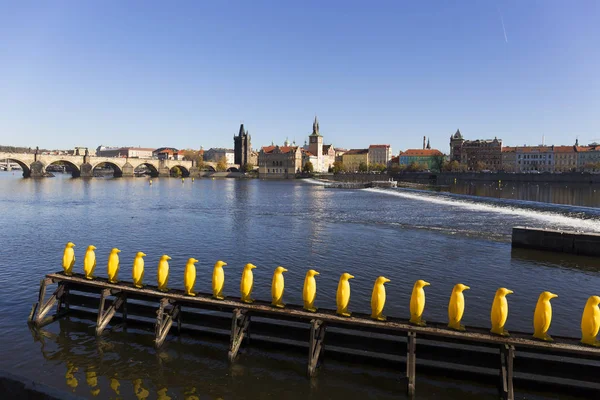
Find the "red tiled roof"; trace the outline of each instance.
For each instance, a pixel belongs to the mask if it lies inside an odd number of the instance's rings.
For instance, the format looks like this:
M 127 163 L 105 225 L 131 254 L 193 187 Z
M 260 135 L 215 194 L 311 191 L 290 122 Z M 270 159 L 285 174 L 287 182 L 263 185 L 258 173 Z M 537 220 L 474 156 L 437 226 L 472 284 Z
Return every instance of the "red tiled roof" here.
M 371 145 L 369 146 L 370 150 L 372 148 L 388 148 L 391 146 L 388 144 L 384 144 L 380 145 L 379 144 L 375 145 Z
M 409 149 L 407 150 L 400 155 L 404 156 L 440 156 L 444 154 L 439 151 L 440 150 L 434 149 Z
M 297 151 L 295 150 L 299 147 L 295 146 L 282 146 L 278 148 L 280 149 L 281 153 L 287 153 L 291 151 Z M 262 147 L 263 152 L 266 153 L 272 153 L 275 149 L 275 148 L 279 146 L 265 146 L 267 147 Z
M 501 151 L 504 152 L 515 152 L 517 148 L 515 147 L 510 147 L 506 146 L 508 147 L 503 147 Z
M 557 153 L 566 153 L 575 152 L 575 150 L 574 146 L 554 146 L 554 152 Z

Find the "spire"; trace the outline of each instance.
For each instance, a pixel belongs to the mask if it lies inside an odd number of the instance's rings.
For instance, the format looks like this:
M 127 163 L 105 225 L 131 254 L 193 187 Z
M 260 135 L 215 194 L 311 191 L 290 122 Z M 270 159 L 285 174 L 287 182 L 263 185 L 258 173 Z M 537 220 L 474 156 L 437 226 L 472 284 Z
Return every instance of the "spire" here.
M 428 138 L 427 143 L 426 149 L 431 149 L 430 142 Z
M 313 130 L 312 135 L 318 136 L 319 134 L 320 136 L 319 129 L 319 125 L 318 120 L 316 114 L 315 117 L 313 124 Z
M 426 147 L 426 136 L 423 136 L 423 147 L 421 148 L 425 149 Z
M 578 138 L 576 138 L 575 146 L 579 146 Z
M 243 122 L 240 126 L 239 135 L 240 137 L 244 135 L 245 133 L 244 126 Z

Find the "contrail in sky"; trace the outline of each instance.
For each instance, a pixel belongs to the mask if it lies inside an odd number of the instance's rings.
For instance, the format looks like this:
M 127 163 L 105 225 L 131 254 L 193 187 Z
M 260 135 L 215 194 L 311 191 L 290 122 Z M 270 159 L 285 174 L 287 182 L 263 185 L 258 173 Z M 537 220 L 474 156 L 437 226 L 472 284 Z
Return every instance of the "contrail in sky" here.
M 508 41 L 507 37 L 504 23 L 502 15 L 500 11 L 499 6 L 498 9 L 500 16 L 502 26 L 505 40 L 506 43 L 508 43 Z

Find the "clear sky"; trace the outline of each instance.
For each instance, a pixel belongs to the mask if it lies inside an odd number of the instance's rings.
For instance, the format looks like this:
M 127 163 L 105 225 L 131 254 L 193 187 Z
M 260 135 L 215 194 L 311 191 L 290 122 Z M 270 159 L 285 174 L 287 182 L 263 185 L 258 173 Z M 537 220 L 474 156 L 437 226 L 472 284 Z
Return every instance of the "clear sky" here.
M 450 136 L 458 127 L 467 139 L 501 137 L 506 145 L 539 144 L 544 134 L 546 144 L 573 144 L 577 135 L 581 142 L 600 141 L 600 1 L 507 0 L 487 1 L 223 1 L 0 1 L 0 144 L 62 148 L 97 145 L 194 148 L 231 147 L 242 120 L 251 133 L 253 147 L 283 142 L 287 138 L 304 143 L 317 113 L 325 143 L 346 148 L 363 148 L 371 144 L 391 143 L 394 151 L 421 147 L 423 135 L 430 137 L 432 146 L 448 153 Z

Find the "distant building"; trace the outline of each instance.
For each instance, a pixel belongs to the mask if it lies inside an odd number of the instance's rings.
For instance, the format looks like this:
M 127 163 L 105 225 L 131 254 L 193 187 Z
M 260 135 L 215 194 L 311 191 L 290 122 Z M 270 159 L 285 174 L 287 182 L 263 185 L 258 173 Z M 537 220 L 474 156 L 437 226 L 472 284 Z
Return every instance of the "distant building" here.
M 461 157 L 461 163 L 466 165 L 469 170 L 476 170 L 483 166 L 482 169 L 495 170 L 501 169 L 502 165 L 502 139 L 493 138 L 495 139 L 479 140 L 472 140 L 474 141 L 465 140 L 462 144 L 462 148 L 460 149 Z
M 307 150 L 316 157 L 316 164 L 313 163 L 314 172 L 328 172 L 329 169 L 335 161 L 335 151 L 333 145 L 323 145 L 323 137 L 319 131 L 319 124 L 316 115 L 313 124 L 313 130 L 309 137 L 309 142 Z
M 241 123 L 239 131 L 238 136 L 234 136 L 234 162 L 231 164 L 238 164 L 242 167 L 249 163 L 255 165 L 257 165 L 251 162 L 251 155 L 252 151 L 251 146 L 251 138 L 247 130 L 244 129 L 244 125 Z
M 600 144 L 596 143 L 592 143 L 586 147 L 578 147 L 578 168 L 583 171 L 595 171 L 600 170 Z
M 368 166 L 369 164 L 369 149 L 352 149 L 345 152 L 342 156 L 342 161 L 347 171 L 353 172 L 359 170 L 359 164 L 363 163 Z
M 334 149 L 335 155 L 335 161 L 343 162 L 342 161 L 342 157 L 344 153 L 348 151 L 347 149 L 337 148 Z
M 262 147 L 258 154 L 258 170 L 260 178 L 269 178 L 290 179 L 295 178 L 296 173 L 300 173 L 303 165 L 303 150 L 298 146 L 280 146 L 273 145 Z
M 555 159 L 556 155 L 555 152 L 556 146 L 521 146 L 515 148 L 516 167 L 515 172 L 527 172 L 532 171 L 549 172 L 553 172 L 555 168 Z M 504 156 L 504 148 L 503 150 L 503 158 Z
M 113 157 L 136 158 L 152 158 L 154 149 L 150 148 L 133 147 L 109 148 L 110 147 L 99 146 L 96 151 L 96 156 L 103 157 Z
M 235 164 L 234 152 L 232 149 L 218 148 L 212 148 L 204 152 L 204 161 L 211 162 L 219 162 L 224 156 L 227 164 Z
M 183 152 L 175 148 L 163 147 L 153 151 L 153 157 L 155 157 L 161 160 L 182 160 L 183 158 Z
M 450 161 L 456 161 L 460 163 L 462 159 L 462 146 L 465 141 L 459 129 L 457 129 L 456 133 L 450 137 Z
M 399 164 L 408 166 L 414 163 L 423 165 L 427 165 L 427 169 L 433 169 L 438 167 L 438 157 L 444 157 L 443 153 L 436 149 L 409 149 L 399 154 Z
M 577 142 L 575 146 L 554 146 L 554 172 L 568 172 L 573 171 L 577 169 L 578 163 Z
M 372 164 L 382 164 L 387 167 L 389 162 L 392 157 L 392 147 L 388 144 L 381 145 L 370 145 L 368 150 L 369 152 L 369 162 Z
M 508 172 L 515 172 L 518 170 L 517 166 L 517 162 L 516 147 L 503 147 L 501 151 L 502 155 L 502 170 Z

